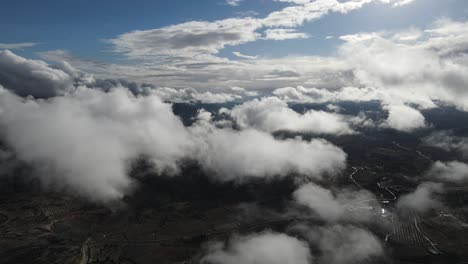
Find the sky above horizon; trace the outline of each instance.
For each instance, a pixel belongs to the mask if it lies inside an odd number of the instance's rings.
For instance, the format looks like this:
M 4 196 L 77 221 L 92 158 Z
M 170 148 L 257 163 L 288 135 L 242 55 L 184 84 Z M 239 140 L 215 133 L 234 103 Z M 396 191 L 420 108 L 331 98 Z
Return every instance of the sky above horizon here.
M 34 1 L 21 0 L 13 1 L 3 1 L 0 19 L 1 43 L 0 47 L 12 49 L 17 53 L 29 57 L 37 58 L 37 53 L 55 50 L 65 50 L 76 56 L 92 60 L 101 60 L 107 62 L 117 62 L 128 59 L 124 54 L 115 51 L 115 45 L 109 42 L 123 34 L 137 30 L 152 30 L 194 21 L 221 21 L 226 19 L 252 17 L 260 20 L 273 13 L 292 6 L 297 6 L 306 1 L 253 0 L 231 1 L 216 0 L 196 1 L 179 0 L 163 1 L 142 0 L 130 3 L 124 0 L 108 1 L 60 1 L 56 0 Z M 338 45 L 342 43 L 340 36 L 362 32 L 393 31 L 417 27 L 423 28 L 440 19 L 464 20 L 468 15 L 468 2 L 461 0 L 428 0 L 400 1 L 392 1 L 381 1 L 339 1 L 343 3 L 350 2 L 365 3 L 360 7 L 353 7 L 343 13 L 330 10 L 316 18 L 295 25 L 279 24 L 271 27 L 295 30 L 293 34 L 279 36 L 275 39 L 258 38 L 233 44 L 228 44 L 218 50 L 218 57 L 233 59 L 240 59 L 231 52 L 239 52 L 246 55 L 273 58 L 296 55 L 327 55 L 334 54 Z M 268 26 L 258 28 L 256 32 L 262 34 L 263 30 L 268 30 Z M 337 1 L 315 1 L 319 2 L 339 2 Z M 289 15 L 299 17 L 298 13 Z
M 23 64 L 22 60 L 29 59 L 31 64 L 44 62 L 73 76 L 83 76 L 104 86 L 102 80 L 123 80 L 138 86 L 156 88 L 163 98 L 192 98 L 195 93 L 204 94 L 213 102 L 228 101 L 282 93 L 288 89 L 287 100 L 304 100 L 297 94 L 311 93 L 311 89 L 322 89 L 318 97 L 330 98 L 328 91 L 336 91 L 347 87 L 377 89 L 384 93 L 373 93 L 370 98 L 412 98 L 410 102 L 429 106 L 434 101 L 447 101 L 462 108 L 468 107 L 462 100 L 465 96 L 465 44 L 468 40 L 468 2 L 461 0 L 227 0 L 188 1 L 184 0 L 127 2 L 122 0 L 112 1 L 67 1 L 47 0 L 39 2 L 19 0 L 2 2 L 0 49 L 12 51 L 3 54 L 5 67 L 12 68 L 12 64 Z M 398 95 L 388 95 L 392 90 L 397 87 Z

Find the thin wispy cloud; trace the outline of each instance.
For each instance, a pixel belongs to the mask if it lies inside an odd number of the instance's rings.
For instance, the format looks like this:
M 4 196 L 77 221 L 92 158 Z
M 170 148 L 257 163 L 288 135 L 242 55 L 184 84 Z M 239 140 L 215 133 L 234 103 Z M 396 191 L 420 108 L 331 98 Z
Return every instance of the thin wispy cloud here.
M 0 43 L 0 49 L 22 49 L 35 46 L 37 45 L 37 43 L 29 42 L 24 42 L 20 43 Z
M 237 6 L 244 0 L 226 0 L 226 4 L 230 6 Z

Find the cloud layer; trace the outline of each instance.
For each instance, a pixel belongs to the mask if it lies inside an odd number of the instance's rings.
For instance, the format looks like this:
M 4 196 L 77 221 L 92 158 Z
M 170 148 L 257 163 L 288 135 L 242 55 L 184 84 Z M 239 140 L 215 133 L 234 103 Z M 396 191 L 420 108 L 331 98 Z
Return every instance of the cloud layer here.
M 151 159 L 159 173 L 177 173 L 181 161 L 185 159 L 195 160 L 216 179 L 224 181 L 232 180 L 244 181 L 251 177 L 260 178 L 283 177 L 295 172 L 312 178 L 335 175 L 345 168 L 346 154 L 339 148 L 321 139 L 314 139 L 308 142 L 298 139 L 277 140 L 270 134 L 273 130 L 260 126 L 242 126 L 241 131 L 230 128 L 217 128 L 208 112 L 200 112 L 199 120 L 190 127 L 184 127 L 181 120 L 172 111 L 172 104 L 162 101 L 179 97 L 182 92 L 186 98 L 204 102 L 224 102 L 252 95 L 239 87 L 232 87 L 229 94 L 199 93 L 195 90 L 176 90 L 169 88 L 154 89 L 150 86 L 140 86 L 126 81 L 96 80 L 64 63 L 53 68 L 41 61 L 30 61 L 6 51 L 1 53 L 0 61 L 8 77 L 0 80 L 7 88 L 0 88 L 0 125 L 2 129 L 2 140 L 17 153 L 19 159 L 33 165 L 44 185 L 71 189 L 97 200 L 110 200 L 120 198 L 132 188 L 132 182 L 127 175 L 128 163 L 142 155 Z M 291 110 L 282 101 L 272 99 L 265 99 L 267 109 L 270 101 L 286 115 L 280 118 L 295 117 L 300 124 L 302 117 Z M 314 113 L 309 113 L 305 124 L 295 125 L 304 127 L 322 124 L 335 115 L 319 112 L 318 120 L 314 121 Z M 346 132 L 351 132 L 346 124 L 336 117 L 337 123 Z M 332 128 L 330 133 L 339 133 L 341 128 Z M 248 104 L 233 111 L 239 114 Z M 261 103 L 252 100 L 251 104 Z M 278 123 L 283 120 L 271 120 Z
M 339 45 L 337 56 L 291 56 L 276 58 L 265 58 L 253 56 L 237 56 L 242 60 L 232 60 L 216 55 L 225 47 L 249 42 L 262 38 L 269 32 L 284 38 L 304 36 L 287 25 L 299 25 L 315 17 L 319 18 L 329 12 L 345 12 L 359 8 L 370 1 L 322 1 L 304 2 L 300 1 L 262 19 L 250 18 L 234 18 L 212 22 L 196 21 L 152 30 L 128 32 L 111 41 L 116 50 L 134 59 L 144 57 L 144 63 L 135 67 L 130 64 L 112 64 L 82 60 L 62 51 L 43 52 L 43 57 L 54 61 L 67 60 L 77 67 L 93 73 L 100 77 L 111 78 L 124 74 L 126 78 L 141 82 L 149 82 L 175 90 L 193 88 L 201 94 L 207 92 L 224 94 L 231 87 L 244 87 L 246 91 L 268 96 L 275 95 L 286 101 L 311 102 L 350 100 L 356 101 L 379 100 L 388 106 L 407 106 L 415 109 L 432 108 L 442 104 L 454 105 L 461 110 L 467 110 L 467 58 L 468 34 L 466 22 L 445 19 L 436 21 L 425 28 L 413 28 L 398 31 L 360 32 L 339 37 L 344 42 Z M 381 1 L 399 7 L 407 1 Z M 196 40 L 201 37 L 205 42 Z
M 445 182 L 454 183 L 463 183 L 468 182 L 468 164 L 461 162 L 455 161 L 444 163 L 437 160 L 432 166 L 428 172 L 426 176 L 434 180 L 437 180 Z
M 299 132 L 322 134 L 334 134 L 339 135 L 356 133 L 347 122 L 349 118 L 338 114 L 319 111 L 310 110 L 302 114 L 300 114 L 291 109 L 287 104 L 276 97 L 268 97 L 270 98 L 255 99 L 234 107 L 230 114 L 236 122 L 241 128 L 255 128 L 263 131 L 272 132 L 283 130 Z
M 313 246 L 317 247 L 318 251 L 315 263 L 324 264 L 366 263 L 376 263 L 372 261 L 384 255 L 384 249 L 379 239 L 369 231 L 350 225 L 333 225 L 318 227 L 311 226 L 304 224 L 298 224 L 289 228 L 292 233 L 298 234 Z
M 339 148 L 323 140 L 317 139 L 307 142 L 297 139 L 276 140 L 270 134 L 251 129 L 240 131 L 236 131 L 229 128 L 223 129 L 216 129 L 211 125 L 199 125 L 192 128 L 198 144 L 197 158 L 205 169 L 219 175 L 221 180 L 247 179 L 251 177 L 267 177 L 284 176 L 290 173 L 298 173 L 313 178 L 320 179 L 324 175 L 334 176 L 346 167 L 346 154 Z
M 312 258 L 308 246 L 306 243 L 295 238 L 283 234 L 268 232 L 252 235 L 245 236 L 235 236 L 225 245 L 222 243 L 216 243 L 209 245 L 205 256 L 201 259 L 201 263 L 212 264 L 235 264 L 239 263 L 252 264 L 311 264 Z
M 379 207 L 379 205 L 375 197 L 372 193 L 365 191 L 360 191 L 340 190 L 335 193 L 331 191 L 313 183 L 309 183 L 300 187 L 292 194 L 296 202 L 307 207 L 321 218 L 329 222 L 346 221 L 365 222 L 371 219 L 372 215 L 372 211 Z
M 426 182 L 419 185 L 413 192 L 399 197 L 399 199 L 396 205 L 398 209 L 402 210 L 406 212 L 413 212 L 424 213 L 429 210 L 441 207 L 442 203 L 438 200 L 437 195 L 443 193 L 444 189 L 442 184 L 435 183 L 431 182 Z
M 460 153 L 464 157 L 468 157 L 468 137 L 462 137 L 453 135 L 450 131 L 438 131 L 433 133 L 424 139 L 424 143 L 427 145 L 440 148 L 449 151 L 454 151 Z
M 36 60 L 29 60 L 16 55 L 7 50 L 5 51 L 0 51 L 0 84 L 22 96 L 26 96 L 30 95 L 39 98 L 47 98 L 63 94 L 73 89 L 73 78 L 62 70 L 50 68 L 45 62 Z
M 126 162 L 143 154 L 151 156 L 160 170 L 176 170 L 176 160 L 185 155 L 188 135 L 180 120 L 173 115 L 170 105 L 164 103 L 157 97 L 134 97 L 124 89 L 115 89 L 109 93 L 83 88 L 70 95 L 63 97 L 56 97 L 46 101 L 20 98 L 2 89 L 0 95 L 0 124 L 5 141 L 17 154 L 19 159 L 35 165 L 44 184 L 62 187 L 70 187 L 86 196 L 100 200 L 120 198 L 131 186 L 131 182 L 127 175 Z
M 391 105 L 385 107 L 389 115 L 384 125 L 399 131 L 407 132 L 411 132 L 417 129 L 426 127 L 426 122 L 424 116 L 417 110 L 413 108 L 403 105 Z

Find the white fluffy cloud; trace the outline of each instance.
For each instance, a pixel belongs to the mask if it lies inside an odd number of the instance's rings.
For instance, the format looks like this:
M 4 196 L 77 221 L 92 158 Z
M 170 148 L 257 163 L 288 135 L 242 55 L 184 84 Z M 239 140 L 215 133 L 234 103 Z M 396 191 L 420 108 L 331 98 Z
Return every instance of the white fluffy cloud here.
M 223 243 L 214 243 L 208 246 L 207 251 L 203 258 L 201 259 L 201 263 L 208 264 L 292 264 L 308 264 L 312 263 L 312 258 L 307 243 L 286 235 L 277 233 L 266 232 L 262 233 L 245 236 L 234 236 L 226 245 Z
M 285 176 L 291 173 L 299 173 L 309 177 L 320 178 L 325 174 L 333 175 L 345 168 L 346 154 L 339 148 L 323 140 L 315 139 L 309 142 L 298 139 L 278 140 L 268 133 L 255 130 L 236 131 L 229 128 L 219 129 L 210 121 L 211 117 L 205 114 L 193 127 L 184 127 L 180 119 L 174 115 L 170 104 L 163 102 L 154 92 L 144 96 L 136 96 L 125 88 L 113 88 L 107 92 L 97 89 L 79 87 L 74 91 L 65 95 L 43 100 L 20 97 L 0 87 L 0 127 L 2 131 L 2 140 L 17 154 L 17 158 L 34 166 L 37 175 L 44 185 L 69 189 L 98 201 L 107 201 L 120 198 L 131 190 L 132 182 L 127 174 L 128 165 L 131 160 L 143 155 L 151 159 L 159 172 L 177 173 L 179 163 L 186 158 L 198 161 L 201 166 L 215 178 L 224 181 L 245 181 L 252 177 L 258 178 L 263 177 Z
M 147 56 L 157 56 L 175 57 L 175 59 L 182 56 L 186 59 L 190 57 L 216 54 L 221 49 L 228 45 L 237 45 L 256 40 L 260 35 L 254 31 L 262 25 L 259 20 L 251 18 L 232 18 L 213 22 L 195 21 L 165 27 L 157 29 L 133 31 L 121 35 L 117 38 L 109 40 L 115 47 L 115 51 L 123 53 L 132 58 L 144 58 Z
M 301 86 L 296 87 L 286 87 L 275 89 L 273 94 L 284 101 L 288 102 L 307 103 L 315 103 L 338 102 L 343 101 L 362 102 L 375 100 L 380 101 L 385 105 L 402 105 L 405 103 L 418 105 L 422 109 L 438 107 L 431 99 L 423 97 L 415 97 L 411 91 L 404 91 L 390 90 L 382 88 L 371 88 L 345 87 L 335 90 L 312 88 L 308 88 Z
M 295 201 L 311 209 L 315 213 L 325 220 L 332 222 L 341 220 L 354 221 L 365 221 L 369 220 L 372 214 L 372 211 L 378 207 L 378 203 L 373 194 L 365 191 L 352 192 L 354 191 L 343 190 L 335 194 L 331 191 L 315 184 L 310 183 L 302 186 L 293 193 Z
M 198 144 L 198 151 L 195 155 L 203 168 L 214 173 L 221 180 L 246 180 L 250 177 L 270 177 L 286 175 L 293 172 L 302 174 L 312 178 L 321 178 L 324 174 L 335 175 L 345 168 L 346 160 L 346 154 L 339 148 L 323 140 L 317 139 L 307 142 L 298 139 L 276 140 L 270 134 L 251 129 L 236 131 L 228 128 L 224 129 L 215 129 L 212 124 L 206 121 L 201 120 L 196 126 L 191 128 Z
M 397 202 L 397 208 L 404 211 L 412 211 L 420 213 L 424 213 L 431 209 L 438 208 L 443 204 L 437 199 L 437 195 L 443 192 L 444 188 L 442 184 L 434 183 L 430 182 L 426 182 L 419 185 L 414 192 L 401 196 L 400 197 Z
M 320 235 L 319 246 L 324 253 L 321 260 L 321 263 L 343 264 L 352 263 L 362 263 L 370 260 L 373 258 L 382 256 L 384 252 L 383 248 L 378 238 L 367 230 L 362 229 L 350 226 L 343 226 L 338 225 L 328 228 L 323 228 L 319 230 L 319 237 Z
M 365 32 L 340 37 L 346 42 L 339 47 L 339 57 L 345 64 L 337 73 L 351 72 L 345 79 L 345 88 L 335 89 L 323 88 L 314 81 L 309 87 L 317 86 L 320 88 L 305 88 L 301 86 L 288 87 L 275 90 L 274 94 L 287 101 L 308 102 L 319 102 L 347 100 L 353 101 L 380 100 L 386 105 L 416 105 L 420 108 L 432 108 L 442 103 L 456 106 L 459 110 L 466 110 L 468 99 L 467 80 L 468 67 L 466 51 L 468 44 L 468 33 L 466 23 L 448 20 L 439 20 L 425 30 L 413 29 L 396 32 Z
M 275 97 L 267 97 L 269 98 L 256 99 L 244 103 L 233 108 L 230 114 L 241 128 L 252 128 L 259 129 L 263 131 L 272 132 L 282 130 L 286 130 L 298 132 L 307 132 L 321 134 L 335 134 L 339 135 L 356 133 L 348 123 L 347 117 L 334 113 L 310 110 L 302 114 L 300 114 L 291 109 L 285 102 Z
M 276 29 L 269 29 L 265 31 L 265 39 L 272 40 L 276 40 L 297 39 L 302 39 L 309 38 L 309 35 L 305 33 L 299 32 L 297 30 L 293 29 L 288 29 L 278 28 Z
M 188 135 L 180 120 L 172 112 L 170 105 L 163 103 L 157 96 L 135 97 L 123 89 L 115 89 L 108 93 L 84 88 L 66 97 L 56 97 L 46 101 L 20 98 L 3 89 L 0 90 L 0 126 L 6 142 L 16 152 L 19 159 L 34 165 L 44 184 L 62 188 L 66 187 L 97 200 L 110 200 L 120 198 L 131 186 L 131 181 L 127 175 L 127 162 L 141 154 L 149 155 L 160 170 L 177 170 L 176 161 L 185 155 L 188 141 Z
M 415 0 L 378 0 L 384 3 L 391 4 L 396 7 L 406 5 L 411 3 Z M 281 2 L 285 2 L 297 4 L 304 4 L 309 3 L 314 1 L 312 0 L 275 0 L 273 1 Z M 359 1 L 353 1 L 356 3 L 365 2 L 365 0 L 363 1 L 357 0 Z M 351 0 L 350 2 L 352 2 Z M 369 0 L 368 2 L 370 2 Z
M 425 177 L 435 182 L 425 182 L 419 185 L 413 192 L 399 197 L 396 207 L 399 209 L 406 212 L 412 212 L 424 213 L 432 209 L 435 209 L 443 206 L 443 204 L 440 200 L 440 196 L 444 193 L 446 187 L 445 185 L 449 183 L 456 184 L 465 184 L 468 180 L 468 164 L 457 161 L 445 162 L 437 161 L 430 168 L 425 175 Z
M 432 134 L 425 138 L 424 139 L 424 143 L 427 145 L 440 148 L 449 151 L 455 151 L 461 154 L 465 157 L 468 157 L 468 137 L 461 137 L 453 135 L 453 133 L 445 131 L 440 131 Z
M 456 106 L 460 109 L 467 109 L 468 90 L 465 89 L 468 82 L 467 76 L 468 68 L 466 50 L 468 43 L 468 31 L 465 22 L 458 22 L 447 20 L 440 20 L 427 30 L 414 33 L 414 31 L 393 33 L 387 32 L 364 34 L 368 37 L 347 37 L 349 41 L 340 48 L 341 56 L 355 66 L 353 72 L 357 79 L 364 85 L 406 94 L 408 99 L 417 98 L 422 101 L 439 101 Z
M 300 5 L 295 5 L 287 7 L 279 11 L 273 12 L 263 19 L 264 26 L 273 27 L 296 27 L 310 21 L 316 20 L 331 12 L 335 12 L 346 13 L 360 8 L 366 4 L 372 2 L 372 0 L 354 0 L 345 2 L 341 2 L 337 0 L 323 0 L 309 1 L 307 2 L 299 0 L 289 1 L 290 2 L 300 3 Z
M 298 203 L 305 205 L 311 209 L 323 218 L 332 221 L 336 220 L 344 215 L 346 211 L 343 205 L 338 201 L 336 201 L 334 196 L 332 192 L 328 190 L 314 184 L 307 184 L 295 191 L 293 196 Z
M 320 227 L 303 224 L 298 224 L 290 228 L 290 232 L 297 234 L 316 248 L 319 252 L 315 262 L 321 264 L 373 263 L 378 258 L 384 256 L 384 250 L 382 245 L 377 237 L 367 230 L 350 225 L 333 225 Z
M 26 96 L 30 95 L 39 98 L 47 98 L 66 93 L 74 89 L 72 76 L 61 70 L 49 67 L 45 62 L 36 60 L 29 60 L 22 57 L 18 56 L 7 50 L 3 51 L 0 51 L 0 84 L 9 89 L 22 96 Z
M 205 103 L 224 103 L 233 101 L 238 100 L 243 98 L 241 94 L 227 93 L 215 93 L 209 92 L 200 93 L 194 89 L 175 89 L 166 87 L 163 87 L 150 91 L 154 94 L 158 96 L 165 101 L 174 102 L 189 102 L 191 101 Z
M 343 42 L 338 48 L 337 56 L 289 56 L 281 58 L 272 58 L 248 56 L 248 60 L 232 60 L 215 56 L 219 51 L 226 47 L 261 39 L 265 32 L 278 32 L 283 29 L 296 30 L 296 26 L 308 20 L 318 18 L 330 12 L 345 12 L 357 9 L 369 2 L 381 2 L 396 6 L 409 3 L 409 1 L 349 1 L 321 0 L 317 1 L 287 1 L 293 4 L 264 18 L 238 18 L 209 22 L 203 21 L 191 22 L 150 30 L 128 32 L 112 40 L 115 50 L 124 53 L 130 58 L 145 58 L 144 64 L 132 65 L 112 64 L 81 60 L 63 52 L 50 52 L 41 54 L 46 58 L 54 60 L 66 59 L 81 69 L 85 68 L 101 77 L 112 78 L 119 76 L 142 82 L 154 83 L 159 86 L 180 89 L 192 87 L 201 93 L 222 90 L 228 87 L 239 86 L 262 95 L 269 95 L 276 89 L 286 87 L 290 90 L 276 90 L 283 98 L 299 101 L 322 101 L 329 97 L 335 100 L 345 99 L 362 101 L 367 100 L 380 100 L 387 105 L 417 105 L 418 109 L 435 107 L 439 104 L 453 105 L 462 110 L 468 109 L 468 93 L 466 87 L 468 83 L 468 67 L 466 51 L 468 46 L 467 21 L 440 20 L 424 28 L 414 28 L 391 32 L 359 32 L 340 37 Z M 297 89 L 302 86 L 310 88 Z
M 254 41 L 260 38 L 259 30 L 266 28 L 266 38 L 280 40 L 294 38 L 306 38 L 307 34 L 296 32 L 294 28 L 306 22 L 318 19 L 327 14 L 333 12 L 346 13 L 360 8 L 366 4 L 378 1 L 388 3 L 402 2 L 404 1 L 356 0 L 342 2 L 335 0 L 318 0 L 314 1 L 292 1 L 297 4 L 272 13 L 263 18 L 230 18 L 211 22 L 203 21 L 194 21 L 148 30 L 139 30 L 125 33 L 108 41 L 114 45 L 116 52 L 120 52 L 131 58 L 142 59 L 146 56 L 167 57 L 177 61 L 183 58 L 203 57 L 213 59 L 210 55 L 216 54 L 220 50 L 227 46 L 233 46 Z M 227 5 L 237 6 L 241 0 L 226 0 Z M 284 27 L 288 29 L 268 29 L 275 27 Z
M 426 122 L 424 116 L 417 110 L 408 106 L 402 105 L 391 105 L 383 107 L 388 111 L 388 117 L 384 125 L 399 131 L 407 132 L 411 132 L 417 129 L 426 127 Z
M 397 7 L 406 5 L 410 4 L 416 0 L 381 0 L 382 2 L 391 3 L 392 3 L 394 7 Z
M 429 178 L 446 182 L 459 183 L 463 183 L 468 181 L 468 164 L 462 162 L 454 161 L 445 163 L 438 161 L 433 164 L 427 175 Z

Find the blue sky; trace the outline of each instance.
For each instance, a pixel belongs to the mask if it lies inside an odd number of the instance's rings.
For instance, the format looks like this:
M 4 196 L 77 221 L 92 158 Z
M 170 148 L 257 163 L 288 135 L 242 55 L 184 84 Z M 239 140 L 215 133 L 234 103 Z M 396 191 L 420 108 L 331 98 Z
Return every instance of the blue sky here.
M 221 0 L 190 1 L 186 0 L 144 0 L 136 1 L 114 0 L 84 0 L 80 1 L 62 0 L 45 0 L 41 1 L 19 0 L 4 0 L 2 4 L 0 20 L 0 43 L 12 43 L 33 42 L 38 44 L 33 47 L 16 50 L 19 54 L 30 57 L 36 57 L 36 52 L 60 49 L 67 50 L 80 57 L 106 61 L 115 61 L 121 58 L 120 54 L 113 53 L 109 44 L 103 41 L 133 30 L 153 29 L 190 21 L 211 21 L 240 16 L 247 12 L 255 12 L 259 18 L 290 5 L 270 0 L 245 0 L 237 6 L 229 6 Z M 229 46 L 219 52 L 221 57 L 232 57 L 231 51 L 240 51 L 241 53 L 272 57 L 309 54 L 325 55 L 333 53 L 341 41 L 337 39 L 324 39 L 328 35 L 337 36 L 366 31 L 397 30 L 410 27 L 425 27 L 439 18 L 446 17 L 458 20 L 468 16 L 468 2 L 463 0 L 417 0 L 403 7 L 393 8 L 381 3 L 370 4 L 346 14 L 336 13 L 329 14 L 318 20 L 305 23 L 296 29 L 311 36 L 307 39 L 293 39 L 281 41 L 261 40 L 234 46 Z
M 41 43 L 36 47 L 30 49 L 24 53 L 31 56 L 34 51 L 61 49 L 71 50 L 76 54 L 88 57 L 107 59 L 112 55 L 105 51 L 109 49 L 102 40 L 114 37 L 125 32 L 138 29 L 151 29 L 194 20 L 205 20 L 209 21 L 221 19 L 232 16 L 239 16 L 238 12 L 254 11 L 263 14 L 267 14 L 278 6 L 285 6 L 285 4 L 269 1 L 268 5 L 263 1 L 247 1 L 238 7 L 232 7 L 219 0 L 205 0 L 201 1 L 181 0 L 141 0 L 137 1 L 119 0 L 84 0 L 80 1 L 62 0 L 51 0 L 37 1 L 25 0 L 13 1 L 7 0 L 2 2 L 2 9 L 0 19 L 0 28 L 1 34 L 0 43 L 11 43 L 30 42 Z

